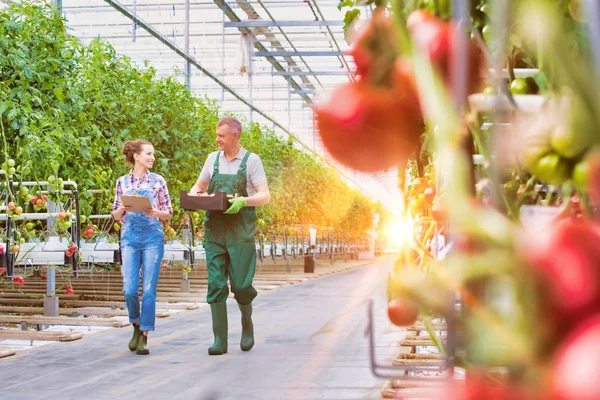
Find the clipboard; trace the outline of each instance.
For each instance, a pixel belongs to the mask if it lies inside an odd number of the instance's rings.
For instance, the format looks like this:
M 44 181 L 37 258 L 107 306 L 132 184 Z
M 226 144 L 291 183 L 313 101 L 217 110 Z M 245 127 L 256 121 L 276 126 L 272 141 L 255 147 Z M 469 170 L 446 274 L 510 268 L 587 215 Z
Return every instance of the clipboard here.
M 144 196 L 126 195 L 120 195 L 120 199 L 123 205 L 127 207 L 131 207 L 132 208 L 126 211 L 140 212 L 144 212 L 145 209 L 153 209 L 152 205 L 148 197 Z

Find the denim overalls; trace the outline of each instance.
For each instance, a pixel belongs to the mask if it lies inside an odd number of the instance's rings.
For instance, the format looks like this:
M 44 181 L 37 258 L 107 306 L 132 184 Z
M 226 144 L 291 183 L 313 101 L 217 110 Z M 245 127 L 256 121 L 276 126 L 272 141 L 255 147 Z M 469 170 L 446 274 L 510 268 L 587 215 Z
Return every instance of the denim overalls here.
M 162 225 L 158 218 L 150 218 L 145 213 L 127 211 L 121 235 L 121 244 L 123 287 L 130 322 L 140 324 L 141 331 L 153 331 L 155 327 L 156 291 L 160 268 L 164 253 L 164 234 Z M 153 192 L 146 189 L 136 190 L 132 185 L 128 176 L 123 179 L 124 185 L 123 189 L 125 195 L 136 195 L 148 197 L 155 208 Z M 143 270 L 142 303 L 140 316 L 140 304 L 138 294 L 140 275 L 140 268 L 143 264 Z M 156 183 L 156 174 L 149 172 L 149 187 L 153 188 Z

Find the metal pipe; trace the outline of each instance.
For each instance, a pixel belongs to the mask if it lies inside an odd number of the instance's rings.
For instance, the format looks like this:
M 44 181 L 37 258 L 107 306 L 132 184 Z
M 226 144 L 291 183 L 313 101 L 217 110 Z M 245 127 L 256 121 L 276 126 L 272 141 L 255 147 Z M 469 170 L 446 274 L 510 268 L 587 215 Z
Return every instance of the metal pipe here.
M 190 28 L 190 0 L 185 0 L 185 6 L 184 19 L 185 17 L 184 26 L 184 50 L 186 54 L 190 54 L 190 31 L 189 26 Z M 184 61 L 185 65 L 185 72 L 186 76 L 185 81 L 185 85 L 189 90 L 191 87 L 191 66 L 189 60 L 185 59 Z
M 279 30 L 284 37 L 295 51 L 297 51 L 297 50 L 294 44 L 290 39 L 283 29 L 281 29 L 281 25 L 280 24 L 279 29 Z M 263 8 L 272 21 L 276 21 L 274 17 L 273 17 L 268 9 L 264 4 L 265 3 L 261 0 L 257 0 L 259 3 Z M 301 61 L 304 63 L 308 70 L 312 72 L 311 68 L 310 67 L 303 57 L 300 57 Z M 325 87 L 323 85 L 318 78 L 315 78 L 318 83 L 321 87 Z
M 331 30 L 331 29 L 328 25 L 326 28 L 334 42 L 335 46 L 340 53 L 341 53 L 341 49 Z M 317 10 L 322 20 L 326 20 L 320 8 L 317 3 L 317 0 L 312 0 L 312 3 Z M 350 67 L 346 60 L 344 56 L 342 54 L 341 59 L 343 63 L 346 67 L 348 71 L 350 71 Z M 350 75 L 350 81 L 354 82 L 354 77 Z

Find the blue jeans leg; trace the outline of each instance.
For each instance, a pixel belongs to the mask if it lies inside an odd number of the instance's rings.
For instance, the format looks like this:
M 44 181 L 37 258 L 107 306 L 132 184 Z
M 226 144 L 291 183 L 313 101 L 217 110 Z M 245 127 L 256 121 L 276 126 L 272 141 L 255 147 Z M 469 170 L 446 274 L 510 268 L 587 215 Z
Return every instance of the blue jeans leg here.
M 122 244 L 121 248 L 122 262 L 121 270 L 123 278 L 123 290 L 129 316 L 129 321 L 136 324 L 140 324 L 140 305 L 138 295 L 138 291 L 140 276 L 139 272 L 142 261 L 142 252 L 139 247 L 126 244 Z
M 143 331 L 154 331 L 155 327 L 156 296 L 157 286 L 160 270 L 160 265 L 162 261 L 164 253 L 164 241 L 162 235 L 159 237 L 153 238 L 144 247 L 142 254 L 143 275 L 142 298 L 142 303 L 141 322 L 140 329 Z

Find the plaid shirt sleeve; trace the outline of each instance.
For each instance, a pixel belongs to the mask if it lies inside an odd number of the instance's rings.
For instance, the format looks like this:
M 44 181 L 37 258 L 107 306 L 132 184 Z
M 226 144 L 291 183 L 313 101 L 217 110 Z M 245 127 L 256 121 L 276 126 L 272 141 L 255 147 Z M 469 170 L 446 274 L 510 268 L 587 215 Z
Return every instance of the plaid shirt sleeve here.
M 157 191 L 158 209 L 164 211 L 168 211 L 173 215 L 173 211 L 169 194 L 166 181 L 163 177 L 159 177 L 157 184 Z
M 116 190 L 115 199 L 112 208 L 113 211 L 117 209 L 121 206 L 121 202 L 120 197 L 123 193 L 123 191 L 122 178 L 119 178 L 116 183 Z

